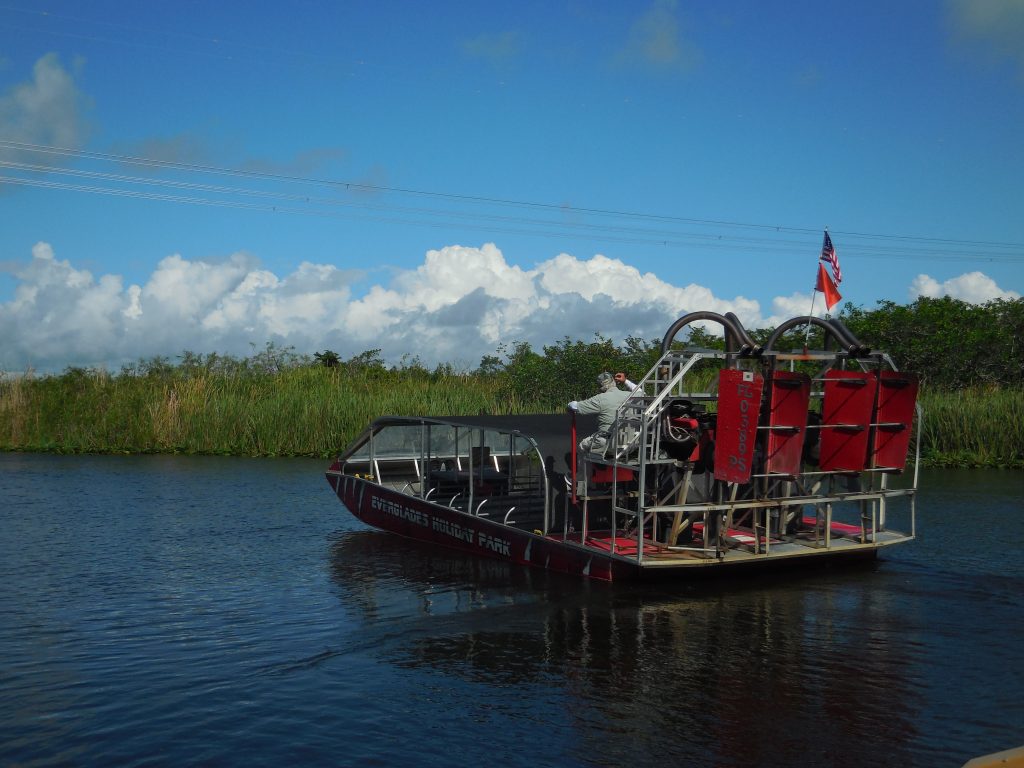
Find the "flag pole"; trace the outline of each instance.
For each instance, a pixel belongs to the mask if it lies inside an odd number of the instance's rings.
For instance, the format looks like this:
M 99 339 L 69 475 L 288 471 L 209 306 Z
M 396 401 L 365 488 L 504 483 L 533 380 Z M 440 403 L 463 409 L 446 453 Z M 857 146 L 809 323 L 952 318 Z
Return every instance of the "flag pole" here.
M 804 345 L 804 353 L 808 351 L 809 335 L 812 323 L 811 319 L 813 316 L 813 312 L 817 291 L 816 286 L 812 291 L 812 299 L 810 312 L 808 321 L 806 325 Z
M 804 352 L 807 352 L 809 340 L 809 334 L 811 329 L 812 321 L 809 319 L 806 325 L 804 345 Z M 811 308 L 809 314 L 809 318 L 813 317 L 813 311 L 816 298 L 818 281 L 816 276 L 815 286 L 812 290 L 812 297 Z M 816 263 L 820 264 L 821 259 L 819 254 L 819 258 Z M 827 233 L 828 229 L 826 225 L 825 232 Z

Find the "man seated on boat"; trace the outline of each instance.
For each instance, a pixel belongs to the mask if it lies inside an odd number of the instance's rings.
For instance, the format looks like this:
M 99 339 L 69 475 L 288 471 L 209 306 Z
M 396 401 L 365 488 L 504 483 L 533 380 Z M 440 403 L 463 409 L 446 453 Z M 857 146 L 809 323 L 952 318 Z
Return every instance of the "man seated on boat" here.
M 597 377 L 599 393 L 583 401 L 573 401 L 568 404 L 568 409 L 582 415 L 598 414 L 598 431 L 582 439 L 579 443 L 579 450 L 584 453 L 595 453 L 603 456 L 607 447 L 611 429 L 615 421 L 619 406 L 629 397 L 630 393 L 636 389 L 637 385 L 631 381 L 621 372 L 614 374 L 603 372 Z M 626 385 L 626 390 L 619 389 L 617 382 Z

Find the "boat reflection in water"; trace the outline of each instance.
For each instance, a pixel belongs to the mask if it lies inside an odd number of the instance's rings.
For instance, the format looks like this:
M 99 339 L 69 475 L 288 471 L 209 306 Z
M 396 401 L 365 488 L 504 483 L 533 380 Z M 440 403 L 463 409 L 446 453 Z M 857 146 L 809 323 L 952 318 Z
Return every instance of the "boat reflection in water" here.
M 906 754 L 915 736 L 915 697 L 904 650 L 898 641 L 901 609 L 879 590 L 868 588 L 878 575 L 872 562 L 801 576 L 713 580 L 682 586 L 610 585 L 415 543 L 374 531 L 342 533 L 332 546 L 332 572 L 341 601 L 365 622 L 366 639 L 390 664 L 493 686 L 549 690 L 560 698 L 565 721 L 551 724 L 572 729 L 575 753 L 566 757 L 584 764 L 627 764 L 670 757 L 690 765 L 826 765 L 915 764 Z M 402 620 L 400 634 L 389 619 Z

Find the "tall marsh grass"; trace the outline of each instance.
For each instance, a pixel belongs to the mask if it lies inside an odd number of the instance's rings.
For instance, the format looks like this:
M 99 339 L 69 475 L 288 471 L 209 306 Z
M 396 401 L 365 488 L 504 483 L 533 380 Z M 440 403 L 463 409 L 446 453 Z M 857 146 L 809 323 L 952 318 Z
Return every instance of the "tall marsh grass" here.
M 510 413 L 533 411 L 537 405 L 508 397 L 494 377 L 426 374 L 418 371 L 369 371 L 364 377 L 353 377 L 337 368 L 303 367 L 268 373 L 247 371 L 164 376 L 110 375 L 104 372 L 75 370 L 56 377 L 0 379 L 0 450 L 105 453 L 163 452 L 265 456 L 330 456 L 338 451 L 374 418 L 380 415 Z
M 137 453 L 154 452 L 264 456 L 331 456 L 341 449 L 373 419 L 382 415 L 470 415 L 480 413 L 506 414 L 560 411 L 564 403 L 521 399 L 503 376 L 370 368 L 355 374 L 344 368 L 301 366 L 271 372 L 240 368 L 223 371 L 169 369 L 149 375 L 72 369 L 59 376 L 12 378 L 0 376 L 0 450 L 43 451 L 69 453 Z M 977 388 L 953 392 L 923 391 L 922 458 L 932 466 L 987 466 L 1024 468 L 1024 388 Z
M 949 392 L 922 392 L 920 400 L 924 415 L 921 440 L 922 455 L 929 466 L 976 466 L 1024 468 L 1024 388 L 975 387 Z

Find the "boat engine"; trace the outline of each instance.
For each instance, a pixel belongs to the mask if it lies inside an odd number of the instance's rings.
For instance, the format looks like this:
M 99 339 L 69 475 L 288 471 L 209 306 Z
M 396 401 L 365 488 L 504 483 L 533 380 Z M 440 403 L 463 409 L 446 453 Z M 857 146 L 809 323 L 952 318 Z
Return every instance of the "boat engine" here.
M 676 399 L 669 404 L 665 411 L 662 430 L 662 447 L 670 457 L 679 461 L 697 461 L 700 457 L 702 444 L 708 443 L 709 428 L 713 428 L 714 415 L 707 413 L 706 406 L 694 403 L 686 399 Z

